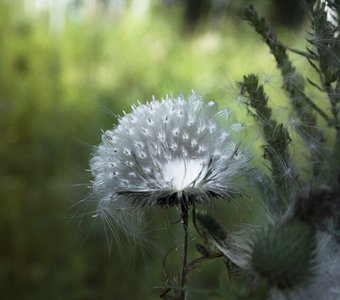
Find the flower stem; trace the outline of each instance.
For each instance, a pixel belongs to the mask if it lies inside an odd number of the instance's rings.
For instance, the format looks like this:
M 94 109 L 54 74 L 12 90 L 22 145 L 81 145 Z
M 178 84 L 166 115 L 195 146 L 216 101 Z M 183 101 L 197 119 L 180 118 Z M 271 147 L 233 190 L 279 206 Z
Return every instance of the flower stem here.
M 184 288 L 186 282 L 187 268 L 188 247 L 188 220 L 189 216 L 188 209 L 188 203 L 186 198 L 184 197 L 182 201 L 181 202 L 181 221 L 183 226 L 184 234 L 184 242 L 183 257 L 183 261 L 181 279 L 180 283 L 181 291 L 178 300 L 185 300 L 186 296 L 186 293 L 183 288 Z

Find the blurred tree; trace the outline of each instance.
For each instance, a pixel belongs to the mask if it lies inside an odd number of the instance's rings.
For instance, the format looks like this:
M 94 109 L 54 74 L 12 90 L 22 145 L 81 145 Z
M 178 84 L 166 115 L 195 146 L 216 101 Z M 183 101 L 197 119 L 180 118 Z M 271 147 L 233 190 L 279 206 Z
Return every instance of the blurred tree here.
M 271 21 L 274 25 L 280 25 L 288 27 L 296 27 L 300 26 L 304 22 L 305 18 L 304 12 L 302 6 L 301 0 L 288 0 L 284 1 L 280 0 L 272 0 L 273 4 L 273 8 L 272 12 Z
M 0 0 L 0 159 L 1 163 L 0 174 L 1 223 L 0 230 L 0 299 L 7 299 L 134 299 L 150 299 L 157 293 L 151 288 L 159 277 L 159 262 L 147 256 L 137 256 L 126 241 L 122 241 L 124 249 L 123 258 L 117 247 L 113 247 L 110 260 L 105 241 L 105 235 L 101 226 L 92 226 L 91 212 L 96 203 L 87 199 L 88 189 L 79 187 L 79 183 L 88 182 L 87 168 L 91 144 L 97 144 L 101 128 L 110 128 L 117 119 L 111 115 L 126 109 L 138 99 L 147 100 L 154 93 L 158 98 L 171 92 L 188 94 L 193 87 L 204 94 L 216 88 L 221 96 L 216 98 L 233 102 L 239 95 L 232 89 L 224 90 L 226 78 L 240 78 L 248 51 L 251 47 L 258 64 L 267 65 L 262 59 L 263 48 L 258 47 L 257 40 L 234 24 L 235 19 L 227 19 L 226 34 L 213 34 L 203 26 L 197 29 L 197 36 L 187 40 L 177 33 L 181 17 L 177 7 L 170 12 L 162 7 L 160 16 L 151 9 L 149 18 L 138 19 L 128 13 L 115 20 L 107 13 L 107 2 L 88 19 L 82 10 L 74 19 L 65 16 L 65 27 L 56 34 L 50 32 L 48 14 L 28 14 L 26 3 L 34 4 L 39 1 Z M 225 222 L 238 219 L 239 214 L 231 210 Z M 207 282 L 212 285 L 216 282 L 204 274 L 201 280 L 203 287 Z M 78 228 L 69 222 L 69 215 L 74 215 L 73 219 L 83 224 Z M 203 17 L 211 13 L 200 8 L 198 15 Z M 71 204 L 77 201 L 81 202 L 68 214 Z M 242 36 L 242 47 L 238 49 L 239 41 L 235 36 Z M 213 10 L 212 2 L 202 6 Z M 162 242 L 157 239 L 157 247 L 163 247 Z M 209 274 L 217 275 L 213 267 Z M 171 237 L 167 241 L 172 243 L 175 238 Z M 211 40 L 213 46 L 206 47 Z
M 185 15 L 184 15 L 186 27 L 190 30 L 194 29 L 201 20 L 206 17 L 209 12 L 211 5 L 211 1 L 209 0 L 185 0 Z

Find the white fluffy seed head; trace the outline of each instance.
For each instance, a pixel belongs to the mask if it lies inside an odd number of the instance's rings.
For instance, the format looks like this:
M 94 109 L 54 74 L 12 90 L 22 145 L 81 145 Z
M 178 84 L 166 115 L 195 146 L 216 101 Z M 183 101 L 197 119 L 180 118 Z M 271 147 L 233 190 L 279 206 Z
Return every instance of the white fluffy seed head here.
M 166 207 L 178 204 L 184 196 L 189 203 L 209 201 L 213 196 L 230 197 L 239 192 L 237 188 L 237 178 L 245 174 L 247 167 L 247 159 L 244 155 L 240 155 L 239 144 L 231 139 L 230 131 L 239 124 L 220 125 L 226 118 L 221 118 L 224 114 L 219 111 L 215 102 L 205 103 L 202 98 L 193 93 L 187 100 L 183 96 L 169 97 L 160 101 L 153 99 L 150 103 L 132 106 L 132 112 L 124 115 L 115 128 L 105 131 L 102 136 L 102 142 L 96 149 L 90 162 L 91 171 L 94 178 L 92 186 L 95 197 L 106 201 L 100 200 L 98 211 L 102 211 L 102 205 L 105 201 L 105 209 L 120 209 L 121 203 L 125 203 L 124 207 L 162 206 Z M 108 198 L 111 205 L 107 205 Z
M 179 158 L 168 161 L 164 166 L 162 171 L 164 178 L 165 182 L 166 182 L 174 189 L 179 192 L 186 189 L 189 186 L 194 186 L 195 182 L 200 182 L 202 178 L 207 172 L 206 166 L 202 160 L 196 159 L 188 159 L 184 158 Z

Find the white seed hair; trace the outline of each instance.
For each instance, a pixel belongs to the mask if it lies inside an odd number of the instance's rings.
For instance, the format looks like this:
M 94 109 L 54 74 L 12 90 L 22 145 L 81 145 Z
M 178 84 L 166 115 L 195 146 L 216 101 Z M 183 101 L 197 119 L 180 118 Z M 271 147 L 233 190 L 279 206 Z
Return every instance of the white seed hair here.
M 92 187 L 94 196 L 98 199 L 98 215 L 105 213 L 112 216 L 117 215 L 117 210 L 124 211 L 129 207 L 134 208 L 149 206 L 159 206 L 166 207 L 178 204 L 184 196 L 190 204 L 197 202 L 207 202 L 217 196 L 228 198 L 239 193 L 236 180 L 247 172 L 248 158 L 239 151 L 239 143 L 231 140 L 231 129 L 240 127 L 239 123 L 232 124 L 229 117 L 227 126 L 224 111 L 218 111 L 217 104 L 213 101 L 205 103 L 200 96 L 193 93 L 186 99 L 182 95 L 175 97 L 171 96 L 159 101 L 154 99 L 147 103 L 132 106 L 132 112 L 126 114 L 118 119 L 118 125 L 102 134 L 102 142 L 96 148 L 90 161 L 90 167 L 93 177 Z

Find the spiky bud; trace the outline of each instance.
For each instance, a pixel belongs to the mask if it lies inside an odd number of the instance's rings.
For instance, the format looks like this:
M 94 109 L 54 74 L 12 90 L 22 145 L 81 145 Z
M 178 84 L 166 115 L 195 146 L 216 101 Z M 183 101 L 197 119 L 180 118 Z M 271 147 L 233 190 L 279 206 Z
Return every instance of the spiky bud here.
M 211 216 L 207 214 L 203 213 L 199 213 L 198 215 L 197 213 L 197 219 L 202 227 L 207 231 L 212 238 L 219 242 L 223 241 L 227 238 L 227 234 L 226 232 L 218 222 L 218 221 Z
M 270 225 L 256 232 L 253 237 L 251 243 L 252 254 L 251 257 L 251 265 L 255 272 L 262 278 L 267 280 L 270 285 L 282 289 L 293 289 L 306 283 L 313 274 L 313 269 L 315 262 L 316 240 L 314 230 L 304 222 L 293 222 L 292 223 L 276 225 Z

